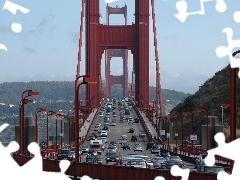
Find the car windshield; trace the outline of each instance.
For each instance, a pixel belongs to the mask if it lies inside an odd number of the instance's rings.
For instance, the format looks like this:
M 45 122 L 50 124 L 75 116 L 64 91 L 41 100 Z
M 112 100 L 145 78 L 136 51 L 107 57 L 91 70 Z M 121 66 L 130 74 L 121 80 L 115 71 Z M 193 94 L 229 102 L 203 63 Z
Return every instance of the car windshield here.
M 202 155 L 202 159 L 206 159 L 204 158 L 208 155 Z

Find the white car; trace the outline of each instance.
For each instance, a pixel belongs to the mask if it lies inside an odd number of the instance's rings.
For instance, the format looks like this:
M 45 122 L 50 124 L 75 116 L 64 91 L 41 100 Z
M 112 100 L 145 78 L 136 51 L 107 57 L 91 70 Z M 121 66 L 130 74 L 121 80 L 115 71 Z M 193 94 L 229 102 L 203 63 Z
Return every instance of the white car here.
M 165 169 L 166 167 L 166 159 L 163 157 L 155 157 L 151 160 L 153 161 L 153 166 L 154 168 L 158 168 Z
M 127 166 L 143 168 L 147 168 L 147 163 L 141 158 L 130 158 L 126 160 L 128 161 L 126 165 Z
M 127 140 L 127 135 L 121 135 L 121 138 L 122 140 L 125 139 Z
M 139 137 L 146 137 L 146 133 L 142 131 L 139 133 Z
M 107 131 L 103 131 L 102 129 L 101 133 L 101 137 L 107 137 Z

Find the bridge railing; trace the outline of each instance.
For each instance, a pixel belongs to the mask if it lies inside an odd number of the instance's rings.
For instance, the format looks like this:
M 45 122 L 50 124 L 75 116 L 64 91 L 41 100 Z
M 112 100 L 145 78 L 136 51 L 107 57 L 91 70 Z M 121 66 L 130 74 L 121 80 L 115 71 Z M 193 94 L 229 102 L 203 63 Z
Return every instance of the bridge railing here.
M 150 180 L 154 180 L 156 176 L 161 176 L 168 180 L 181 180 L 181 177 L 176 177 L 172 176 L 169 170 L 160 170 L 156 169 L 140 168 L 128 167 L 117 165 L 110 165 L 94 164 L 84 163 L 86 162 L 78 163 L 72 160 L 70 167 L 67 169 L 66 174 L 72 176 L 83 177 L 81 176 L 87 175 L 93 178 L 99 179 L 116 180 L 127 180 L 131 179 L 146 180 L 146 179 Z M 56 160 L 48 159 L 43 158 L 43 171 L 54 172 L 60 172 L 59 163 L 60 161 Z M 191 171 L 189 175 L 189 180 L 216 180 L 217 176 L 216 174 L 192 172 Z M 34 157 L 30 157 L 14 153 L 13 157 L 17 163 L 21 166 L 28 162 L 30 160 L 34 160 Z

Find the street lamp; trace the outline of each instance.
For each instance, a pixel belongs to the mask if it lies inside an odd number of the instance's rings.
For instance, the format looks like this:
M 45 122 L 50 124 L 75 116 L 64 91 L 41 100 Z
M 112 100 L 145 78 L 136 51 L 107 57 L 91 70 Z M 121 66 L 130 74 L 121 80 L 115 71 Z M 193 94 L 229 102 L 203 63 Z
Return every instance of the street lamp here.
M 199 108 L 198 107 L 197 112 L 202 113 L 200 112 L 205 112 L 206 114 L 206 132 L 207 130 L 206 135 L 207 148 L 206 148 L 208 151 L 209 147 L 209 142 L 208 133 L 209 135 L 208 128 L 208 123 L 209 125 L 208 120 L 208 110 L 205 108 Z
M 74 107 L 75 113 L 75 161 L 78 162 L 79 160 L 79 102 L 78 104 L 79 100 L 79 89 L 82 84 L 98 83 L 96 82 L 98 82 L 98 78 L 94 78 L 84 75 L 85 76 L 80 76 L 76 78 L 75 83 L 75 109 Z M 79 84 L 78 83 L 79 78 L 80 78 L 83 77 L 83 81 Z
M 63 134 L 62 129 L 63 125 L 62 127 L 62 121 L 63 121 L 61 118 L 61 121 L 60 132 L 61 130 L 60 135 L 60 139 L 61 149 L 62 147 L 62 138 Z M 68 116 L 64 114 L 56 114 L 57 117 L 63 118 L 67 118 Z M 57 128 L 57 118 L 56 120 L 56 130 Z M 57 135 L 57 129 L 56 131 L 56 137 Z M 70 134 L 69 133 L 69 135 L 70 135 Z
M 35 128 L 36 126 L 35 131 L 35 140 L 38 144 L 38 118 L 37 120 L 38 117 L 37 116 L 38 112 L 46 112 L 46 109 L 44 108 L 37 108 L 35 111 Z
M 53 115 L 57 113 L 53 111 L 48 111 L 47 114 L 47 128 L 46 126 L 47 132 L 47 148 L 48 150 L 49 141 L 48 128 L 48 117 L 51 115 Z
M 223 109 L 231 108 L 230 107 L 230 103 L 225 103 L 227 104 L 223 104 L 221 105 L 222 111 L 222 126 L 223 124 Z
M 236 139 L 236 68 L 230 68 L 230 141 L 232 141 Z M 234 162 L 231 159 L 230 164 L 230 172 L 232 172 Z M 240 50 L 233 52 L 232 55 L 234 58 L 239 52 L 240 54 Z
M 191 135 L 193 135 L 193 113 L 189 111 L 184 111 L 186 112 L 181 113 L 185 116 L 191 115 Z M 193 140 L 191 140 L 191 145 L 192 143 L 191 147 L 193 150 Z
M 35 91 L 29 90 L 24 90 L 22 94 L 22 98 L 20 102 L 20 153 L 22 154 L 24 153 L 25 145 L 25 141 L 24 137 L 25 139 L 24 124 L 24 104 L 28 104 L 33 103 L 33 100 L 30 100 L 26 99 L 27 97 L 32 96 L 38 96 L 39 94 L 40 93 Z M 27 94 L 27 95 L 24 94 L 28 93 Z
M 181 133 L 182 139 L 181 137 L 182 145 L 183 148 L 183 119 L 180 114 L 175 114 L 172 116 L 169 117 L 172 118 L 176 118 L 175 121 L 176 119 L 176 126 L 175 130 L 176 130 L 177 126 L 178 128 L 177 124 L 177 120 L 178 122 L 177 118 L 179 118 L 180 118 L 181 122 Z M 177 139 L 178 133 L 176 137 L 176 132 L 175 132 L 176 144 L 176 149 L 177 147 Z

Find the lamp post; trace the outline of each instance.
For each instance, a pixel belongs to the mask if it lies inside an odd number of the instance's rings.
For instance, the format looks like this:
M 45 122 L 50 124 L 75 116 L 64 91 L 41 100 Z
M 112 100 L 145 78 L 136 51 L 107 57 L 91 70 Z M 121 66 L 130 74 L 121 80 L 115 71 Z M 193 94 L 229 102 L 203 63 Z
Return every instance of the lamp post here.
M 24 137 L 25 139 L 24 123 L 24 104 L 28 104 L 33 103 L 33 100 L 26 99 L 27 97 L 32 96 L 38 96 L 39 94 L 39 92 L 30 90 L 24 90 L 22 94 L 22 98 L 20 102 L 20 112 L 21 110 L 20 115 L 21 115 L 20 118 L 20 153 L 23 154 L 25 149 L 25 141 Z M 27 94 L 25 97 L 24 95 L 27 93 Z
M 230 68 L 230 141 L 232 141 L 236 139 L 236 68 Z M 230 170 L 232 173 L 233 166 L 233 162 L 231 159 L 230 164 Z M 240 50 L 236 51 L 231 55 L 234 57 L 239 53 L 240 53 Z
M 62 127 L 62 121 L 63 121 L 61 118 L 60 132 L 60 139 L 61 149 L 62 147 L 62 138 L 63 134 L 62 129 L 63 125 Z M 56 114 L 57 117 L 63 118 L 67 118 L 68 116 L 64 114 Z
M 208 118 L 208 110 L 205 108 L 199 108 L 198 107 L 197 112 L 202 113 L 200 112 L 205 112 L 206 114 L 206 136 L 207 148 L 206 148 L 208 151 L 209 147 L 209 140 L 208 133 L 209 135 L 208 128 L 208 123 L 209 125 Z
M 47 150 L 49 145 L 49 141 L 48 128 L 48 117 L 51 115 L 53 115 L 57 113 L 53 111 L 47 111 L 47 123 L 46 127 L 47 133 L 46 131 L 47 135 L 47 139 L 46 137 L 47 141 Z
M 46 112 L 46 109 L 44 108 L 37 108 L 35 111 L 35 128 L 36 126 L 35 131 L 35 140 L 38 144 L 38 117 L 37 116 L 38 112 Z
M 162 131 L 164 127 L 165 128 L 164 126 L 164 122 L 165 120 L 163 116 L 158 117 L 160 118 L 160 121 L 162 121 L 161 129 Z M 160 134 L 162 138 L 163 143 L 162 144 L 162 149 L 164 146 L 163 144 L 166 144 L 165 143 L 165 133 L 164 131 L 164 135 L 162 135 Z M 164 129 L 164 130 L 165 130 L 165 129 Z
M 223 124 L 223 109 L 231 108 L 230 107 L 230 103 L 225 103 L 227 104 L 223 104 L 221 105 L 222 111 L 222 126 Z
M 191 135 L 193 135 L 193 113 L 189 111 L 184 111 L 186 112 L 181 113 L 185 116 L 191 115 Z M 191 140 L 191 147 L 193 150 L 193 140 Z
M 94 78 L 84 75 L 86 76 L 80 76 L 76 78 L 75 83 L 75 109 L 74 107 L 75 113 L 74 112 L 75 118 L 75 161 L 78 162 L 79 162 L 79 102 L 78 104 L 79 100 L 79 89 L 82 84 L 96 83 L 98 82 L 98 78 Z M 78 83 L 79 78 L 80 78 L 83 77 L 83 81 L 79 84 Z

